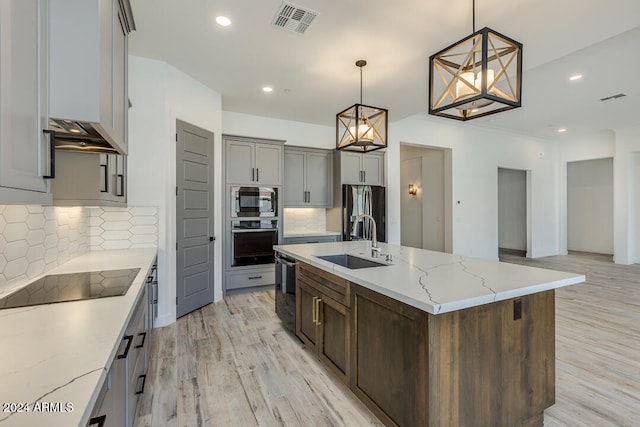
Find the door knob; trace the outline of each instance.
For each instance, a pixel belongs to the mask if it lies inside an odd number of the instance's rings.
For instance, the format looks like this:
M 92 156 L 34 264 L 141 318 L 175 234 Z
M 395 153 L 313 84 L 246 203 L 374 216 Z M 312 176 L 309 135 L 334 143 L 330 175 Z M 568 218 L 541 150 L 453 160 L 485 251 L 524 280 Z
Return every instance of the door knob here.
M 210 236 L 209 239 L 210 242 L 212 242 L 216 239 L 215 238 L 214 236 Z

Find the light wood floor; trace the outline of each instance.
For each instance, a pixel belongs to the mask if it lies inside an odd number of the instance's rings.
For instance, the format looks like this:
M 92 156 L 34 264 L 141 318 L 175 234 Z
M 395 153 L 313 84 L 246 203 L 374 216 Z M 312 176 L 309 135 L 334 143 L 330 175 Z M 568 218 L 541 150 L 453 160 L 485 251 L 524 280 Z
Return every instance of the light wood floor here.
M 155 331 L 147 389 L 142 398 L 136 426 L 355 426 L 380 425 L 376 418 L 330 373 L 306 351 L 298 340 L 283 329 L 273 310 L 274 302 L 273 291 L 232 296 L 181 318 L 175 324 Z M 545 427 L 640 426 L 640 265 L 622 266 L 613 264 L 610 256 L 580 253 L 532 260 L 509 254 L 501 255 L 505 261 L 585 274 L 587 283 L 559 289 L 556 294 L 556 404 L 545 412 Z

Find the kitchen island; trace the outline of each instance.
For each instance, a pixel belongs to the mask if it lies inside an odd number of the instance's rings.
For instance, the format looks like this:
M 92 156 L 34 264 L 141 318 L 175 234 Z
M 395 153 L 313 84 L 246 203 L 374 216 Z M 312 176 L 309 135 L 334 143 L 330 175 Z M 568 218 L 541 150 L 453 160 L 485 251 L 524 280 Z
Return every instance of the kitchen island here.
M 542 426 L 544 409 L 555 403 L 555 288 L 584 282 L 585 276 L 380 243 L 382 255 L 371 259 L 371 242 L 347 242 L 274 246 L 275 250 L 296 259 L 296 334 L 386 425 L 421 426 Z M 351 269 L 322 259 L 318 256 L 344 253 L 384 264 L 376 267 Z

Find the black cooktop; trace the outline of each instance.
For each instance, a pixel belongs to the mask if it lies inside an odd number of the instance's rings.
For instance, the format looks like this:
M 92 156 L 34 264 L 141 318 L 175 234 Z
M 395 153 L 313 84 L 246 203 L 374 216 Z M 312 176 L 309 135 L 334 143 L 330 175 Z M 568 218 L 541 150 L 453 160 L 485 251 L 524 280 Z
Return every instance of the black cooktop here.
M 27 285 L 23 288 L 0 299 L 0 309 L 4 309 L 47 304 L 100 298 L 125 295 L 140 270 L 141 269 L 126 269 L 51 275 L 45 276 Z

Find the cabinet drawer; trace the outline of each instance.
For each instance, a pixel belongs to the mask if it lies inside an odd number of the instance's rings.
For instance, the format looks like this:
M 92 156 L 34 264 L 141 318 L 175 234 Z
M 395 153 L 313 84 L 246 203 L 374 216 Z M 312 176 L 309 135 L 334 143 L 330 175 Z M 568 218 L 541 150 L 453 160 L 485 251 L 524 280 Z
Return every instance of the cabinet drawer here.
M 296 272 L 298 280 L 316 289 L 346 307 L 350 307 L 350 285 L 348 281 L 310 265 L 298 262 Z
M 339 241 L 339 235 L 317 235 L 313 236 L 307 236 L 285 237 L 284 240 L 284 244 L 294 244 L 313 243 L 334 242 Z
M 227 278 L 226 289 L 237 289 L 260 286 L 273 285 L 275 282 L 275 269 L 272 267 L 268 269 L 249 271 L 238 273 L 234 273 L 228 274 Z

